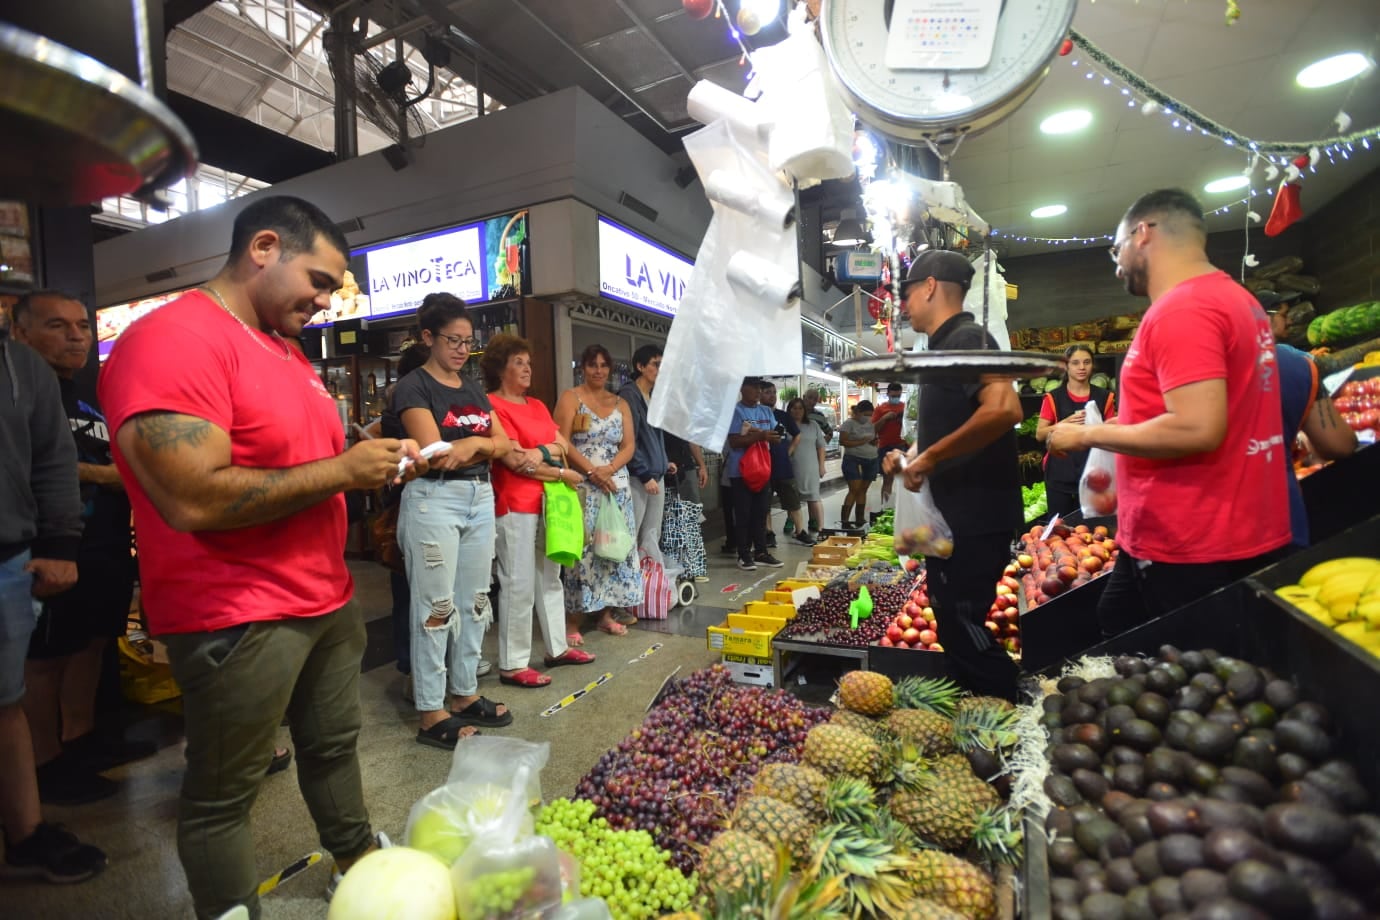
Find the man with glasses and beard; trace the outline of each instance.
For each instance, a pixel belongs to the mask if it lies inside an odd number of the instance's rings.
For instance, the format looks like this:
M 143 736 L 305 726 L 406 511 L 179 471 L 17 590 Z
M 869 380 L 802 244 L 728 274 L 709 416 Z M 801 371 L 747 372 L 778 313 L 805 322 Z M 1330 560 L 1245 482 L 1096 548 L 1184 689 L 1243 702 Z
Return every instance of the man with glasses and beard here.
M 1114 635 L 1201 597 L 1261 567 L 1291 539 L 1284 469 L 1291 457 L 1282 434 L 1278 368 L 1268 318 L 1252 295 L 1208 260 L 1203 212 L 1195 198 L 1179 189 L 1166 189 L 1145 194 L 1129 208 L 1118 227 L 1110 253 L 1128 293 L 1151 301 L 1122 366 L 1117 424 L 1096 426 L 1062 423 L 1050 428 L 1049 445 L 1053 453 L 1099 447 L 1117 453 L 1118 541 L 1123 550 L 1098 606 L 1103 634 Z

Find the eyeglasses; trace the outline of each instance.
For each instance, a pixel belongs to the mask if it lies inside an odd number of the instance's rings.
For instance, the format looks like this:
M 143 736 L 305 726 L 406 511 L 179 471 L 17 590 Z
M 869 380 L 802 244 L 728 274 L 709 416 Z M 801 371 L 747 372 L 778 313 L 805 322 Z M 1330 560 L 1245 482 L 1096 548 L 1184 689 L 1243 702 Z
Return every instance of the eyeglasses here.
M 1136 233 L 1145 228 L 1157 226 L 1157 222 L 1140 222 L 1136 226 L 1125 239 L 1114 243 L 1108 250 L 1111 259 L 1115 264 L 1119 259 L 1119 254 L 1122 248 L 1133 239 Z
M 473 349 L 477 343 L 476 339 L 472 337 L 462 337 L 454 335 L 441 334 L 437 334 L 440 339 L 444 340 L 449 347 L 453 350 L 464 350 L 468 351 Z

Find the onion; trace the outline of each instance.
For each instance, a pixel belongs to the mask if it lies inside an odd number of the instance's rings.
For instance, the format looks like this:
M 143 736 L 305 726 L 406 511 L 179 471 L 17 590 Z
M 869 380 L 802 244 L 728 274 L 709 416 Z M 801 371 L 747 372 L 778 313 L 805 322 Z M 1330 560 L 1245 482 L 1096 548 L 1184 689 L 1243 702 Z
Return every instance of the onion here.
M 446 866 L 432 855 L 406 847 L 392 847 L 371 852 L 358 861 L 345 875 L 331 900 L 327 920 L 456 920 L 457 912 L 450 876 Z

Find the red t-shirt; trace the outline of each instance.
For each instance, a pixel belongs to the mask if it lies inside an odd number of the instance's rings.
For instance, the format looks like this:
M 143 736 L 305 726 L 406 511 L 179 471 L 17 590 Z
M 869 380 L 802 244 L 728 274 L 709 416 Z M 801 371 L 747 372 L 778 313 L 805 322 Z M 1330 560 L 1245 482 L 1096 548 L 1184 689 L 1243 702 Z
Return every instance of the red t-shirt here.
M 133 323 L 120 339 L 100 375 L 99 395 L 113 433 L 133 415 L 151 411 L 169 411 L 203 418 L 230 434 L 233 465 L 257 468 L 287 468 L 339 455 L 345 443 L 336 404 L 304 357 L 294 351 L 288 361 L 277 356 L 283 343 L 244 327 L 201 292 L 193 292 Z M 113 455 L 129 491 L 138 543 L 142 601 L 150 632 L 158 634 L 216 630 L 249 622 L 321 615 L 340 608 L 353 596 L 353 583 L 344 559 L 347 520 L 343 494 L 271 523 L 234 530 L 181 533 L 169 526 L 140 487 L 112 437 Z
M 878 447 L 885 448 L 903 443 L 902 434 L 902 418 L 905 404 L 899 403 L 894 405 L 888 402 L 882 402 L 874 408 L 871 420 L 875 428 L 878 439 Z M 884 414 L 886 420 L 881 420 Z
M 1211 379 L 1226 379 L 1228 422 L 1224 443 L 1210 453 L 1175 459 L 1150 459 L 1118 454 L 1118 541 L 1136 558 L 1169 563 L 1200 563 L 1246 559 L 1287 544 L 1291 532 L 1283 466 L 1289 463 L 1289 447 L 1283 440 L 1278 371 L 1268 319 L 1253 296 L 1221 271 L 1183 281 L 1151 306 L 1137 331 L 1121 371 L 1119 422 L 1133 425 L 1164 414 L 1163 392 Z
M 494 393 L 490 398 L 491 410 L 498 416 L 506 434 L 521 449 L 532 449 L 540 445 L 553 443 L 559 430 L 550 412 L 542 402 L 528 397 L 521 406 Z M 510 512 L 533 514 L 541 513 L 544 493 L 544 483 L 510 471 L 500 461 L 492 464 L 492 475 L 495 498 L 495 515 L 500 517 Z
M 1038 417 L 1054 425 L 1059 421 L 1053 395 L 1046 393 Z M 1108 395 L 1106 412 L 1103 420 L 1113 418 L 1116 414 L 1115 403 L 1115 393 Z M 1085 404 L 1091 397 L 1091 393 L 1087 396 L 1079 396 L 1066 390 L 1066 394 L 1071 401 L 1078 404 Z

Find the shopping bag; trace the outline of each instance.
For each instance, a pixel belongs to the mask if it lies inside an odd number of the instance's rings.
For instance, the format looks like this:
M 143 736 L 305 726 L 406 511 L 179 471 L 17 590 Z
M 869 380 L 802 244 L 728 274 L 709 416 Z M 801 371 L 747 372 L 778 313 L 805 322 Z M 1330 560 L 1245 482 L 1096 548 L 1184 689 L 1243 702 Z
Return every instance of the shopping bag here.
M 545 553 L 548 558 L 565 567 L 573 567 L 582 557 L 584 546 L 584 528 L 582 503 L 575 488 L 564 482 L 548 482 L 544 484 L 543 516 L 545 531 Z
M 693 578 L 708 574 L 701 519 L 703 506 L 699 503 L 686 501 L 670 493 L 666 502 L 660 546 L 668 566 L 680 568 L 682 577 Z
M 1081 509 L 1084 519 L 1114 515 L 1117 509 L 1115 454 L 1102 448 L 1092 448 L 1088 453 L 1079 484 L 1079 496 Z M 1096 401 L 1089 399 L 1086 410 L 1084 425 L 1100 425 L 1104 423 Z
M 659 620 L 667 619 L 669 610 L 673 604 L 673 581 L 666 576 L 664 565 L 644 553 L 641 558 L 641 568 L 644 585 L 644 598 L 642 603 L 636 607 L 635 615 L 640 619 Z
M 772 470 L 770 449 L 765 441 L 758 441 L 748 447 L 740 461 L 740 475 L 751 492 L 759 492 L 770 483 Z
M 620 562 L 626 560 L 633 546 L 633 539 L 622 510 L 610 493 L 603 493 L 596 519 L 594 534 L 594 551 L 596 556 L 609 561 Z
M 933 499 L 930 482 L 927 478 L 918 492 L 913 492 L 905 488 L 895 489 L 896 505 L 894 521 L 894 547 L 899 555 L 910 556 L 930 556 L 947 559 L 953 552 L 953 533 Z

